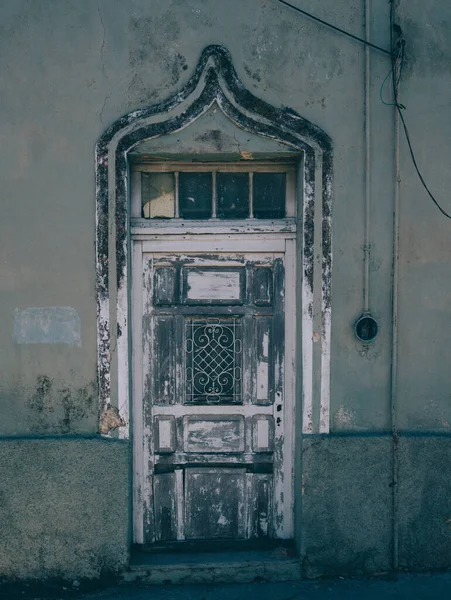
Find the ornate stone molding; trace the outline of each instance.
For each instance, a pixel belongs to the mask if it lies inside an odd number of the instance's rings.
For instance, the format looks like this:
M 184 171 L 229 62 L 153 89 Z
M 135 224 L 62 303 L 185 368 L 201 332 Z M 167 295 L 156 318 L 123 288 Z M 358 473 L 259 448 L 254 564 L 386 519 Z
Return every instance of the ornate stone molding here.
M 329 363 L 331 282 L 331 208 L 332 186 L 332 146 L 330 138 L 319 128 L 289 108 L 272 106 L 249 92 L 238 78 L 229 53 L 224 47 L 213 45 L 204 50 L 194 73 L 183 89 L 173 96 L 158 104 L 132 112 L 120 118 L 105 131 L 96 147 L 96 268 L 98 323 L 98 365 L 100 413 L 104 413 L 117 403 L 122 420 L 128 424 L 128 382 L 119 379 L 117 389 L 111 390 L 112 372 L 116 360 L 124 367 L 128 365 L 128 306 L 127 293 L 129 236 L 128 175 L 127 154 L 137 145 L 146 140 L 176 132 L 188 126 L 203 114 L 216 102 L 225 115 L 238 126 L 254 134 L 275 140 L 303 153 L 303 211 L 302 230 L 303 264 L 302 291 L 304 383 L 304 421 L 303 428 L 305 432 L 328 431 Z M 307 364 L 305 358 L 314 354 L 308 348 L 317 333 L 313 332 L 313 316 L 315 293 L 321 306 L 321 329 L 319 333 L 322 345 L 321 378 L 318 418 L 315 424 L 312 378 L 313 364 Z M 314 270 L 321 268 L 322 290 L 314 290 Z M 322 227 L 315 230 L 315 211 L 320 211 Z M 127 437 L 127 427 L 120 429 L 122 436 Z M 321 257 L 317 258 L 318 243 Z

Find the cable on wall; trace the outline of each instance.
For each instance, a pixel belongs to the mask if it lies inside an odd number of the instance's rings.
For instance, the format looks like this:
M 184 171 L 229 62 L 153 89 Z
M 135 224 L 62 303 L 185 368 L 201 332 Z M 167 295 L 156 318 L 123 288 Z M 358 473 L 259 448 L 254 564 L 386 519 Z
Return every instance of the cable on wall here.
M 363 44 L 367 47 L 370 47 L 390 56 L 391 60 L 391 69 L 381 86 L 380 95 L 381 101 L 386 105 L 394 106 L 402 124 L 412 162 L 422 185 L 432 201 L 444 216 L 451 219 L 451 214 L 443 209 L 430 190 L 418 166 L 409 131 L 402 111 L 407 108 L 398 102 L 398 90 L 401 77 L 404 58 L 405 41 L 402 37 L 400 27 L 394 23 L 393 12 L 393 0 L 390 0 L 390 35 L 391 39 L 390 50 L 385 49 L 353 34 L 322 19 L 284 0 L 277 0 L 278 2 L 319 23 Z M 383 90 L 386 83 L 391 75 L 392 77 L 392 83 L 394 99 L 393 103 L 386 102 L 383 98 Z M 398 34 L 398 40 L 394 44 L 393 37 L 393 30 Z
M 277 0 L 281 3 L 293 9 L 307 17 L 346 36 L 367 46 L 382 52 L 389 55 L 392 53 L 390 51 L 383 48 L 368 41 L 368 39 L 364 39 L 357 36 L 318 17 L 284 0 Z
M 383 82 L 380 91 L 380 96 L 381 100 L 385 105 L 394 106 L 400 119 L 408 146 L 412 162 L 422 185 L 430 198 L 437 208 L 446 218 L 451 219 L 451 215 L 447 211 L 443 209 L 430 190 L 419 168 L 413 148 L 410 135 L 403 112 L 407 107 L 399 102 L 399 87 L 401 79 L 404 62 L 405 52 L 405 41 L 402 37 L 402 32 L 400 26 L 394 23 L 394 7 L 393 0 L 390 0 L 390 34 L 391 56 L 391 70 Z M 393 101 L 392 103 L 384 101 L 383 94 L 384 87 L 391 74 Z M 394 40 L 394 32 L 397 36 L 397 41 Z

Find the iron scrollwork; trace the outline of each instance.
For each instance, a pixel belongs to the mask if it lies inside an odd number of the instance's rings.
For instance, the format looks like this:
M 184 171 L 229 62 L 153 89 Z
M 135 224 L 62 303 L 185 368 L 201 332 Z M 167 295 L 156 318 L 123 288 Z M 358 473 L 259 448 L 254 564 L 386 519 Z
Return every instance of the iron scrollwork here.
M 186 390 L 186 403 L 193 404 L 239 404 L 242 400 L 242 355 L 241 320 L 237 318 L 209 318 L 205 319 L 189 318 L 186 321 L 186 359 L 185 368 Z

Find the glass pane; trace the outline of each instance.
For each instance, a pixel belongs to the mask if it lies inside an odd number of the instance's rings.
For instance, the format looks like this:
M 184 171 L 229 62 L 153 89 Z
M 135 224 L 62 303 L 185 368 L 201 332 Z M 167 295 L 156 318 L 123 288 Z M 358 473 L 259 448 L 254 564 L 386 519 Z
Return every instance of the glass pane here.
M 212 173 L 181 173 L 179 175 L 179 209 L 180 217 L 186 219 L 207 219 L 212 217 Z
M 249 215 L 249 173 L 217 173 L 216 179 L 217 181 L 217 218 L 230 219 L 247 218 Z
M 286 212 L 285 208 L 286 186 L 286 173 L 254 173 L 253 178 L 253 212 L 255 218 L 270 219 L 281 218 L 285 217 Z
M 145 218 L 173 218 L 175 206 L 175 186 L 173 173 L 142 173 L 141 180 L 142 213 Z

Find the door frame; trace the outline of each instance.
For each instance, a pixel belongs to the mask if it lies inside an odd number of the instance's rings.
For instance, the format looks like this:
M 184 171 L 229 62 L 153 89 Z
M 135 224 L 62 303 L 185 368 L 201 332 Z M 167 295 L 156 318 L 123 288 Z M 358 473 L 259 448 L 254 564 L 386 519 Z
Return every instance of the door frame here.
M 131 331 L 129 310 L 131 261 L 130 176 L 128 155 L 139 143 L 183 130 L 204 114 L 214 105 L 236 126 L 253 134 L 279 142 L 302 157 L 298 178 L 298 210 L 299 222 L 297 246 L 298 270 L 296 302 L 298 330 L 298 347 L 296 371 L 299 382 L 298 391 L 296 445 L 296 489 L 303 490 L 301 444 L 304 435 L 330 433 L 330 351 L 332 311 L 332 208 L 333 186 L 333 143 L 327 133 L 291 108 L 271 105 L 248 90 L 237 75 L 230 53 L 222 46 L 210 45 L 201 52 L 197 66 L 183 88 L 160 102 L 123 115 L 105 129 L 95 148 L 96 215 L 95 234 L 97 325 L 97 347 L 99 434 L 127 442 L 133 435 L 131 416 L 131 383 L 129 363 L 131 352 Z M 296 494 L 296 539 L 299 544 L 302 494 Z
M 274 474 L 274 492 L 275 506 L 272 513 L 278 517 L 277 531 L 279 539 L 292 539 L 294 535 L 294 435 L 296 423 L 296 267 L 296 235 L 295 224 L 291 223 L 291 231 L 274 233 L 269 225 L 266 233 L 261 233 L 262 225 L 259 233 L 234 233 L 232 227 L 227 234 L 227 228 L 221 226 L 221 233 L 186 234 L 182 229 L 178 235 L 168 234 L 163 230 L 135 228 L 132 238 L 131 306 L 132 340 L 132 394 L 133 458 L 133 543 L 144 544 L 144 517 L 152 512 L 147 503 L 153 493 L 150 487 L 150 478 L 145 476 L 144 465 L 151 457 L 149 439 L 153 434 L 152 426 L 146 426 L 143 411 L 144 383 L 142 378 L 143 370 L 142 324 L 143 304 L 143 254 L 148 253 L 158 253 L 165 252 L 189 254 L 231 252 L 235 253 L 270 252 L 283 254 L 285 277 L 284 299 L 285 327 L 283 422 L 280 429 L 276 430 L 278 436 L 283 435 L 283 468 Z M 233 411 L 239 410 L 234 406 Z

